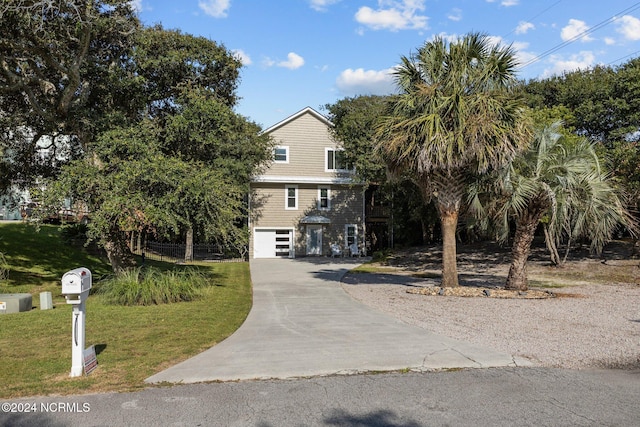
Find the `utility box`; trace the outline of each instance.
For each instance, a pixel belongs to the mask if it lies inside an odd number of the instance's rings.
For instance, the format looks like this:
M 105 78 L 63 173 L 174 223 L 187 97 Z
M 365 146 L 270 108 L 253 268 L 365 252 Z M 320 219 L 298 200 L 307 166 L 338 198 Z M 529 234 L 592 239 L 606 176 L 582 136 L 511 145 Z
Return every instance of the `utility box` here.
M 92 278 L 90 270 L 84 267 L 80 267 L 69 271 L 62 276 L 62 289 L 61 293 L 65 296 L 68 304 L 80 304 L 87 297 L 92 285 Z
M 48 310 L 53 308 L 52 296 L 52 292 L 41 292 L 40 295 L 40 309 L 43 310 Z
M 27 293 L 16 293 L 12 294 L 0 294 L 0 314 L 4 314 L 17 313 L 21 312 L 30 311 L 32 307 L 32 295 Z

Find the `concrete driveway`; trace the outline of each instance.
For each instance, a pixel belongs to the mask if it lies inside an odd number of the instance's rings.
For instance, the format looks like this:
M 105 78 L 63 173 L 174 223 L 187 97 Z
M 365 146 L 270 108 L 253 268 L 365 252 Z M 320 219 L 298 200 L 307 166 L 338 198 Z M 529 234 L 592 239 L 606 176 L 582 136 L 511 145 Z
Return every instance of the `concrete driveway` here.
M 360 262 L 356 259 L 300 258 L 296 259 L 268 259 L 252 260 L 250 265 L 253 284 L 253 306 L 244 324 L 229 338 L 208 350 L 147 379 L 149 383 L 165 382 L 186 383 L 276 378 L 290 378 L 375 371 L 414 370 L 432 370 L 454 368 L 477 368 L 530 365 L 526 360 L 515 360 L 512 356 L 431 333 L 426 330 L 406 324 L 354 301 L 342 290 L 339 280 Z

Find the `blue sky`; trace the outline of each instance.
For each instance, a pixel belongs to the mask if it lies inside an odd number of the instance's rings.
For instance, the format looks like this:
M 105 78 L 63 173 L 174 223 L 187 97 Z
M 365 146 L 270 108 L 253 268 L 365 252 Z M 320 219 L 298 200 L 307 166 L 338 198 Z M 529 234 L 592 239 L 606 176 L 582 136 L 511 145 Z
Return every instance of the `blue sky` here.
M 148 25 L 159 23 L 165 27 L 208 38 L 222 44 L 241 58 L 244 65 L 238 92 L 241 98 L 236 111 L 266 128 L 308 106 L 324 113 L 323 106 L 346 97 L 368 94 L 388 94 L 395 90 L 390 72 L 400 61 L 401 56 L 407 56 L 436 35 L 455 38 L 471 31 L 484 32 L 499 42 L 515 46 L 521 65 L 518 76 L 524 79 L 545 77 L 571 70 L 588 68 L 599 64 L 617 65 L 640 55 L 640 1 L 620 0 L 289 0 L 133 0 L 143 22 Z

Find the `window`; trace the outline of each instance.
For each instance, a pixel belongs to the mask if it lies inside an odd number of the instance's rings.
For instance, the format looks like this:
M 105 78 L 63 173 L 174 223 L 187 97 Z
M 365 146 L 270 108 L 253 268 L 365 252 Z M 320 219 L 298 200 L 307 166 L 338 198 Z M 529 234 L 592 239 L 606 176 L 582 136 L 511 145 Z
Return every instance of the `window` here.
M 318 187 L 318 209 L 321 210 L 330 210 L 331 206 L 330 204 L 331 202 L 330 197 L 331 199 L 330 188 L 331 187 Z
M 285 186 L 285 209 L 290 210 L 294 210 L 298 209 L 298 190 L 297 186 Z
M 345 163 L 344 156 L 344 150 L 334 149 L 330 148 L 326 148 L 326 158 L 325 169 L 326 171 L 347 170 Z
M 287 146 L 279 146 L 274 148 L 274 161 L 277 163 L 289 163 L 289 147 Z
M 350 246 L 355 243 L 357 244 L 357 225 L 349 224 L 345 226 L 345 234 L 346 242 L 347 246 Z

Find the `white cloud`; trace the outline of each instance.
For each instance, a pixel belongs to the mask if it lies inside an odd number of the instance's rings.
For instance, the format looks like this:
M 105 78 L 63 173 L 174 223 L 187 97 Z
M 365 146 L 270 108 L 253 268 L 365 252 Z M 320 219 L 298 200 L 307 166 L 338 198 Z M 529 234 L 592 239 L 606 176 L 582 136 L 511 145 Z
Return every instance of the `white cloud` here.
M 570 58 L 566 60 L 558 56 L 552 56 L 551 61 L 553 64 L 552 68 L 544 70 L 542 78 L 546 78 L 555 75 L 559 75 L 565 72 L 569 72 L 579 70 L 583 70 L 591 68 L 595 63 L 595 55 L 589 51 L 582 51 L 576 54 L 572 54 Z
M 616 40 L 610 37 L 605 37 L 604 40 L 605 44 L 610 45 L 614 45 Z
M 241 61 L 241 63 L 245 66 L 251 65 L 252 61 L 249 55 L 242 50 L 240 49 L 234 49 L 233 52 L 234 56 Z
M 310 6 L 313 9 L 317 11 L 326 11 L 328 7 L 329 6 L 333 4 L 337 3 L 342 0 L 309 0 Z
M 519 4 L 519 0 L 502 0 L 501 2 L 501 6 L 507 7 L 514 6 Z M 487 3 L 494 3 L 497 1 L 495 0 L 486 0 Z
M 263 66 L 267 67 L 271 67 L 275 65 L 276 63 L 274 60 L 268 57 L 265 57 L 262 62 Z
M 458 8 L 455 8 L 451 10 L 451 11 L 447 16 L 447 18 L 453 21 L 460 21 L 462 18 L 462 10 Z
M 445 32 L 441 32 L 441 33 L 432 35 L 431 40 L 436 40 L 434 39 L 438 36 L 442 38 L 442 39 L 449 43 L 452 43 L 458 41 L 460 37 L 458 34 L 452 33 L 454 34 L 449 34 Z
M 143 9 L 143 7 L 142 0 L 132 0 L 129 2 L 132 8 L 135 12 L 140 13 Z
M 399 1 L 393 0 L 378 0 L 378 9 L 375 10 L 369 7 L 364 6 L 359 9 L 355 16 L 356 21 L 374 30 L 385 30 L 395 31 L 409 29 L 427 29 L 428 16 L 418 14 L 425 9 L 425 0 L 403 0 Z
M 500 36 L 493 36 L 489 35 L 488 34 L 487 39 L 492 45 L 496 46 L 500 46 L 504 45 L 504 41 L 502 37 Z
M 516 35 L 517 34 L 525 34 L 530 30 L 535 29 L 535 25 L 533 23 L 524 21 L 520 21 L 518 25 L 515 30 Z
M 594 40 L 587 35 L 581 36 L 580 35 L 589 29 L 585 22 L 580 20 L 574 19 L 570 19 L 568 25 L 561 29 L 561 37 L 563 41 L 573 40 L 580 37 L 581 41 L 586 42 Z
M 516 59 L 518 64 L 521 65 L 529 63 L 535 59 L 537 55 L 526 50 L 530 47 L 528 42 L 514 42 L 511 46 L 515 49 L 515 53 Z
M 339 91 L 346 96 L 365 95 L 387 95 L 395 92 L 396 88 L 392 68 L 379 71 L 373 70 L 364 70 L 363 68 L 353 69 L 350 68 L 343 71 L 336 80 L 336 85 Z
M 618 21 L 618 26 L 617 31 L 623 35 L 626 39 L 635 41 L 636 40 L 640 40 L 640 19 L 634 17 L 629 15 L 626 15 L 621 17 Z
M 305 64 L 304 58 L 294 52 L 290 52 L 287 56 L 288 60 L 279 62 L 278 61 L 277 66 L 287 68 L 293 70 L 301 67 Z
M 215 18 L 222 18 L 227 17 L 227 12 L 230 6 L 230 0 L 201 0 L 198 4 L 199 6 L 206 14 Z

